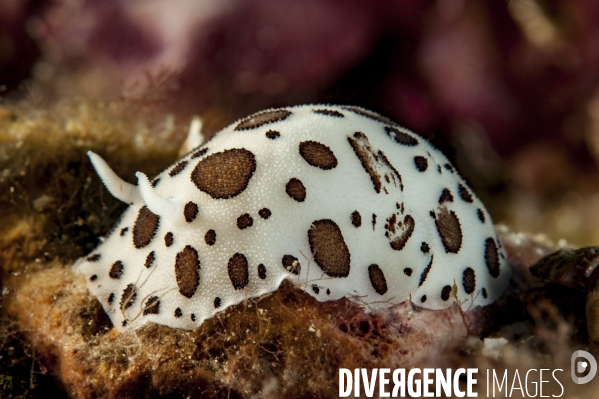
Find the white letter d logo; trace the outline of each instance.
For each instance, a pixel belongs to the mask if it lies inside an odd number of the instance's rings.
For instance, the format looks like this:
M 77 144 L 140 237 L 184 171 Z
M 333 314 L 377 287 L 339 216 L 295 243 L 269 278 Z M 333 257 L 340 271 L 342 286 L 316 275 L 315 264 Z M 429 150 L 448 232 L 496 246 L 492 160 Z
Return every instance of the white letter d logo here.
M 573 353 L 571 359 L 571 376 L 574 383 L 579 384 L 585 384 L 591 381 L 595 376 L 597 372 L 597 363 L 594 357 L 588 352 L 582 350 L 578 350 Z M 585 377 L 577 377 L 577 373 L 581 374 L 585 372 L 590 365 L 590 369 L 588 373 Z M 587 360 L 576 360 L 580 358 L 583 358 Z

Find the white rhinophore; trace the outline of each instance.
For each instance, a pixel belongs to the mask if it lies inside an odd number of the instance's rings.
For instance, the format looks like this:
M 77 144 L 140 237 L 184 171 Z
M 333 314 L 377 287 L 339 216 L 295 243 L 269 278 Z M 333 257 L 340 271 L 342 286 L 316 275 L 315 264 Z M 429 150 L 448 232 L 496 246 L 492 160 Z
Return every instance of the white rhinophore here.
M 174 214 L 177 207 L 174 200 L 162 197 L 152 186 L 147 176 L 141 172 L 136 172 L 136 176 L 138 179 L 138 184 L 139 192 L 143 201 L 150 211 L 153 213 L 167 218 Z
M 140 194 L 136 186 L 121 179 L 99 155 L 89 150 L 87 153 L 96 171 L 106 187 L 113 196 L 121 201 L 131 205 L 137 203 L 141 200 Z

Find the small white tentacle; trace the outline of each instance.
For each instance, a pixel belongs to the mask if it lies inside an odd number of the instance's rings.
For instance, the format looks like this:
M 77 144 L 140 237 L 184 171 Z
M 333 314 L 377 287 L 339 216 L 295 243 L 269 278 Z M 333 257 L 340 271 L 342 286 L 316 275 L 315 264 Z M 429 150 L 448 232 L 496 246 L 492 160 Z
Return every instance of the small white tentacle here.
M 87 154 L 98 175 L 110 193 L 116 198 L 130 205 L 132 205 L 137 202 L 142 201 L 138 190 L 136 186 L 125 181 L 118 176 L 103 159 L 102 157 L 92 151 L 88 151 Z
M 147 176 L 141 172 L 135 172 L 138 179 L 138 184 L 139 192 L 143 201 L 150 211 L 153 213 L 161 216 L 167 218 L 175 213 L 176 205 L 174 201 L 160 196 L 152 186 Z
M 202 132 L 203 123 L 201 118 L 195 115 L 192 120 L 189 128 L 188 135 L 185 141 L 181 147 L 179 151 L 179 155 L 182 156 L 188 153 L 194 149 L 198 147 L 206 141 L 205 137 Z

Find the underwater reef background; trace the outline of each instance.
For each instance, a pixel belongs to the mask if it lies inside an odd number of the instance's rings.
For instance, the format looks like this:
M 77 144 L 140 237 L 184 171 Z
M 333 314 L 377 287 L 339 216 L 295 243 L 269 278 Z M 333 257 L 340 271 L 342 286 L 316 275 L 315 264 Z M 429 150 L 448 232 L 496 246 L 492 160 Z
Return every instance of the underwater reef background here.
M 584 310 L 594 299 L 593 252 L 566 253 L 528 270 L 540 257 L 560 248 L 599 244 L 599 3 L 593 0 L 410 0 L 406 1 L 310 0 L 162 0 L 140 1 L 96 0 L 1 0 L 0 13 L 0 397 L 147 397 L 334 397 L 338 390 L 337 367 L 468 367 L 514 369 L 569 367 L 571 351 L 584 348 L 597 356 L 595 318 Z M 201 116 L 208 136 L 240 117 L 262 109 L 305 103 L 353 104 L 377 111 L 434 142 L 452 161 L 490 210 L 515 272 L 516 286 L 493 308 L 463 316 L 454 309 L 433 317 L 402 310 L 369 316 L 349 302 L 319 303 L 287 284 L 272 296 L 228 309 L 223 316 L 190 333 L 153 326 L 127 337 L 116 336 L 98 303 L 88 295 L 82 278 L 69 270 L 73 261 L 91 251 L 125 208 L 103 188 L 84 153 L 90 149 L 102 155 L 123 178 L 133 183 L 135 170 L 154 175 L 176 160 L 193 115 Z M 590 397 L 599 391 L 598 381 L 584 386 L 567 385 L 565 397 Z M 484 338 L 507 338 L 499 358 L 485 353 Z

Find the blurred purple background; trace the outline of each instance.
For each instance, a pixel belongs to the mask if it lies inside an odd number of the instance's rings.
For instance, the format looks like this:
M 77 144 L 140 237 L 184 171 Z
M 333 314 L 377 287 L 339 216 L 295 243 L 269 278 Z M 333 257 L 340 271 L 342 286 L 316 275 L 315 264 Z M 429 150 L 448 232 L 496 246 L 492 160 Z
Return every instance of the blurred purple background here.
M 31 85 L 39 86 L 49 100 L 77 95 L 108 100 L 125 97 L 145 98 L 156 107 L 186 119 L 193 114 L 215 116 L 219 128 L 239 117 L 266 107 L 312 102 L 355 104 L 380 112 L 428 138 L 449 155 L 485 201 L 489 201 L 498 219 L 528 230 L 543 230 L 584 242 L 599 240 L 599 178 L 596 165 L 599 152 L 599 3 L 595 0 L 430 0 L 374 1 L 344 0 L 70 0 L 42 1 L 0 0 L 0 94 L 14 100 L 24 96 Z

